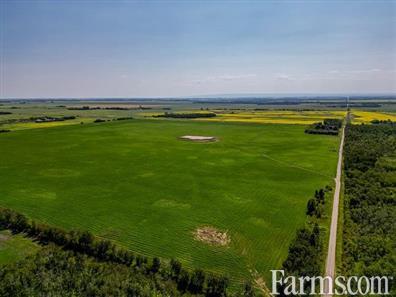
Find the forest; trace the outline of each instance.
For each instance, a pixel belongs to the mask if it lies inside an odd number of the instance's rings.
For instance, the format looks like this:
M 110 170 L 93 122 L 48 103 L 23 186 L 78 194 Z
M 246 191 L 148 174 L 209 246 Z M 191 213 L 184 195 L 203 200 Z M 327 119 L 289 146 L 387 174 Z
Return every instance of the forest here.
M 373 125 L 347 125 L 346 130 L 345 155 L 344 157 L 345 181 L 343 243 L 342 268 L 344 275 L 371 276 L 391 276 L 396 277 L 396 201 L 395 191 L 396 183 L 396 126 L 392 123 L 384 122 Z M 393 297 L 396 293 L 393 285 Z

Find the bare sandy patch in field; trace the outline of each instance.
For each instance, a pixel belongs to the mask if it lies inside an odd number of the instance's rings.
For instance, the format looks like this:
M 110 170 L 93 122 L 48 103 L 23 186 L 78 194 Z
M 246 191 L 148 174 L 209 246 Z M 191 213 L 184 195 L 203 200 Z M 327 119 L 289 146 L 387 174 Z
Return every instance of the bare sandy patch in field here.
M 7 240 L 11 237 L 5 234 L 0 234 L 0 243 L 7 241 Z
M 261 291 L 264 297 L 273 297 L 262 276 L 255 270 L 249 270 L 252 275 L 254 282 L 255 287 Z
M 227 233 L 210 226 L 205 226 L 197 228 L 194 232 L 194 237 L 196 240 L 204 242 L 212 245 L 223 246 L 228 246 L 231 241 L 231 239 Z
M 189 135 L 183 135 L 185 136 L 181 136 L 180 139 L 189 141 L 200 142 L 212 142 L 217 141 L 217 138 L 213 136 L 207 136 Z

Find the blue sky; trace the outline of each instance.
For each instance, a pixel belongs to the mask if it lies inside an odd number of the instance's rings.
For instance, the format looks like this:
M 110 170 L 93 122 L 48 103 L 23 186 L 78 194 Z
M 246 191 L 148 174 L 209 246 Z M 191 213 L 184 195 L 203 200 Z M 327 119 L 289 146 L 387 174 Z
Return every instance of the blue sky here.
M 247 93 L 372 93 L 396 92 L 396 2 L 388 1 L 204 1 L 17 1 L 1 0 L 1 48 L 0 97 L 119 97 L 184 96 L 204 94 Z

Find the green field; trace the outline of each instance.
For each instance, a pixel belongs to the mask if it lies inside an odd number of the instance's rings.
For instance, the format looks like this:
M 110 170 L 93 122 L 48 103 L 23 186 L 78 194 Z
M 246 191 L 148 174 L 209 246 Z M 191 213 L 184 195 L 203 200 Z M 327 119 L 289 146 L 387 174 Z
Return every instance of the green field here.
M 8 230 L 0 230 L 0 265 L 7 264 L 21 259 L 35 252 L 39 249 L 39 245 L 36 244 L 29 239 L 24 237 L 22 234 L 14 235 Z
M 86 229 L 142 254 L 167 258 L 176 257 L 189 267 L 197 267 L 226 274 L 237 280 L 251 276 L 249 270 L 256 269 L 269 280 L 269 270 L 279 268 L 298 227 L 304 224 L 306 203 L 316 189 L 332 184 L 335 172 L 338 142 L 338 137 L 304 134 L 304 126 L 294 125 L 254 124 L 177 121 L 134 120 L 128 121 L 23 130 L 0 134 L 0 206 L 12 208 L 40 221 L 66 228 Z M 216 247 L 194 240 L 193 232 L 196 228 L 207 225 L 227 231 L 231 238 L 229 247 Z M 212 143 L 194 143 L 177 139 L 183 135 L 202 135 L 217 136 L 220 141 Z

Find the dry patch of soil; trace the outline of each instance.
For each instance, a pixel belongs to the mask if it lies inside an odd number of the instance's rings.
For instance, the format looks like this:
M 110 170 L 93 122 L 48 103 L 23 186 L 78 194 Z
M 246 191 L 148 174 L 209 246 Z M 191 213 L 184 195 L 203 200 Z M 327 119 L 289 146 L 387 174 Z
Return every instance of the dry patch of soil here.
M 184 135 L 186 136 L 181 136 L 180 139 L 189 141 L 202 142 L 212 142 L 217 141 L 217 138 L 213 136 L 206 136 L 188 135 Z
M 4 234 L 0 234 L 0 243 L 8 240 L 9 238 L 10 240 L 10 236 Z
M 201 227 L 197 228 L 194 232 L 194 235 L 195 239 L 212 245 L 223 246 L 228 246 L 231 240 L 231 239 L 227 233 L 227 232 L 220 231 L 217 229 L 213 227 L 207 226 L 203 226 L 205 227 Z
M 257 289 L 261 291 L 264 297 L 273 297 L 263 278 L 262 278 L 256 270 L 250 270 L 251 273 L 254 280 L 254 284 Z

